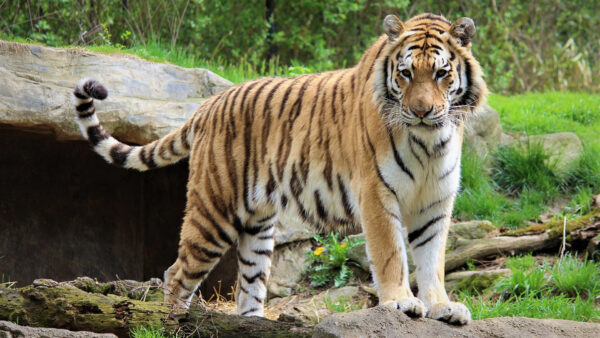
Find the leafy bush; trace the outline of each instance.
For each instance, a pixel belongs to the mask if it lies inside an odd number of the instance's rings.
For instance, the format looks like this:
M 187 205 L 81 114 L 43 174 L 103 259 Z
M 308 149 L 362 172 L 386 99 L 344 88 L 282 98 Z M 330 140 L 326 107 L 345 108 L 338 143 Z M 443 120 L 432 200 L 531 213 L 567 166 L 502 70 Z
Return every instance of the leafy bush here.
M 313 286 L 323 286 L 333 281 L 335 287 L 340 287 L 345 285 L 353 275 L 353 273 L 349 266 L 350 264 L 359 265 L 348 258 L 348 252 L 357 245 L 364 243 L 364 239 L 346 237 L 341 243 L 338 239 L 338 234 L 333 233 L 329 233 L 326 238 L 317 235 L 313 238 L 321 245 L 315 250 L 308 253 L 306 261 L 314 263 L 307 268 L 308 276 Z

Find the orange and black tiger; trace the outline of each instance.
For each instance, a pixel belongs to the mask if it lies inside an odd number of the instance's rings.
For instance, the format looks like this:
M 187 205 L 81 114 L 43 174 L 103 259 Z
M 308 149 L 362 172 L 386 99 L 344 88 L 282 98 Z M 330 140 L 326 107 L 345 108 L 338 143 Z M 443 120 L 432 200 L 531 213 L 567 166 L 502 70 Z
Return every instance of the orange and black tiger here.
M 444 287 L 444 262 L 445 244 L 455 196 L 458 188 L 464 121 L 484 102 L 487 92 L 480 67 L 471 52 L 471 40 L 475 33 L 474 22 L 468 18 L 461 18 L 452 23 L 443 17 L 431 14 L 421 14 L 404 23 L 391 14 L 383 22 L 385 34 L 369 47 L 357 65 L 352 68 L 291 78 L 264 78 L 240 84 L 209 98 L 181 128 L 145 146 L 128 146 L 114 139 L 101 126 L 94 109 L 93 99 L 105 99 L 108 93 L 97 81 L 81 80 L 74 93 L 79 126 L 95 150 L 110 163 L 127 168 L 145 170 L 168 165 L 188 156 L 190 172 L 186 207 L 177 260 L 165 273 L 165 302 L 186 307 L 200 283 L 230 246 L 237 242 L 239 270 L 236 300 L 240 315 L 262 316 L 274 242 L 274 223 L 282 213 L 292 214 L 326 231 L 362 224 L 373 277 L 381 304 L 388 305 L 414 316 L 424 316 L 459 324 L 468 323 L 472 315 L 463 304 L 450 301 Z M 402 227 L 406 231 L 417 269 L 418 299 L 409 289 L 407 260 Z

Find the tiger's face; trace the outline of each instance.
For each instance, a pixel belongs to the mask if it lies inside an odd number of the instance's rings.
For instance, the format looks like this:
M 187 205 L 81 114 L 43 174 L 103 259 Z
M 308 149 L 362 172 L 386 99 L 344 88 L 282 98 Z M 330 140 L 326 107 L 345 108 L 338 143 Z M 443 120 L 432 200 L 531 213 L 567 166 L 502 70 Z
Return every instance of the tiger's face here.
M 478 63 L 471 55 L 470 41 L 476 32 L 472 19 L 463 18 L 451 23 L 443 17 L 430 14 L 425 14 L 416 17 L 404 24 L 396 17 L 390 14 L 384 21 L 384 29 L 388 37 L 386 53 L 382 58 L 379 77 L 378 94 L 382 99 L 382 113 L 390 125 L 402 125 L 413 128 L 438 128 L 451 123 L 457 123 L 465 114 L 481 104 L 487 90 L 481 76 L 481 71 Z

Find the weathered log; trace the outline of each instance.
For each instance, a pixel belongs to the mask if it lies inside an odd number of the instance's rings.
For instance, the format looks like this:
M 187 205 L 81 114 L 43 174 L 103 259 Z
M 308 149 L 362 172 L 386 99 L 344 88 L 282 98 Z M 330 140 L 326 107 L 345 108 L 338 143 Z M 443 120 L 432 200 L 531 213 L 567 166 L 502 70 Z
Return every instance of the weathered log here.
M 512 255 L 537 251 L 547 248 L 558 246 L 560 243 L 560 239 L 551 237 L 547 232 L 542 234 L 516 237 L 497 237 L 480 239 L 471 241 L 466 245 L 458 247 L 456 250 L 446 255 L 446 261 L 445 268 L 446 272 L 451 271 L 465 264 L 469 260 L 475 260 L 487 258 L 493 256 Z
M 136 300 L 111 294 L 87 292 L 69 284 L 53 285 L 28 286 L 19 289 L 0 287 L 0 320 L 18 321 L 19 324 L 36 327 L 49 327 L 80 331 L 88 331 L 100 333 L 113 333 L 121 337 L 129 337 L 130 331 L 137 327 L 163 327 L 167 333 L 179 332 L 201 337 L 243 335 L 249 337 L 291 336 L 295 337 L 312 336 L 312 328 L 299 323 L 284 323 L 261 318 L 249 318 L 217 312 L 195 307 L 189 311 L 175 310 L 161 302 Z

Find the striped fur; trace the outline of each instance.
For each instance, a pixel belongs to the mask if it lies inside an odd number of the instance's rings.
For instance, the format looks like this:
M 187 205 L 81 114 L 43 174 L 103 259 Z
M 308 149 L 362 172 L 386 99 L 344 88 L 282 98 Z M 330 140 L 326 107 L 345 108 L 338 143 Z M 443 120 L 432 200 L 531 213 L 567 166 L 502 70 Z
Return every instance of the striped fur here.
M 96 81 L 84 80 L 75 88 L 74 96 L 80 129 L 96 151 L 110 163 L 127 168 L 145 170 L 170 164 L 189 155 L 190 169 L 186 211 L 181 232 L 178 260 L 165 272 L 166 302 L 187 306 L 195 290 L 229 247 L 237 241 L 239 269 L 237 296 L 239 314 L 262 316 L 273 248 L 273 226 L 281 213 L 290 213 L 323 230 L 337 230 L 361 225 L 366 235 L 368 253 L 380 302 L 417 316 L 427 315 L 436 319 L 465 324 L 471 315 L 463 304 L 449 302 L 444 287 L 444 250 L 450 217 L 459 180 L 463 122 L 484 101 L 487 91 L 479 65 L 471 54 L 470 40 L 475 32 L 472 20 L 463 18 L 452 23 L 440 16 L 423 14 L 403 23 L 394 16 L 385 17 L 384 26 L 385 34 L 369 48 L 354 68 L 290 78 L 265 78 L 240 84 L 212 97 L 178 130 L 148 145 L 136 147 L 123 144 L 108 135 L 100 125 L 94 109 L 93 99 L 105 99 L 107 91 Z M 418 298 L 413 296 L 408 285 L 408 269 L 402 228 L 406 229 L 417 266 Z

